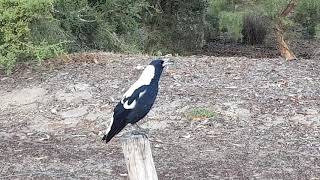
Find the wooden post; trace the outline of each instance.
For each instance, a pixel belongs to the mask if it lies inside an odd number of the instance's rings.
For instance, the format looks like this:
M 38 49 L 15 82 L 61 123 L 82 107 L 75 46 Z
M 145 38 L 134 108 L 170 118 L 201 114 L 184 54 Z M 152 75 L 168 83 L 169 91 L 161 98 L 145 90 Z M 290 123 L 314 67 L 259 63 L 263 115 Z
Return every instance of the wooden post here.
M 153 160 L 152 155 L 151 149 L 149 141 L 147 137 L 143 135 L 132 135 L 131 133 L 131 135 L 127 137 L 122 140 L 122 146 L 126 163 L 128 171 L 128 175 L 130 180 L 158 180 Z

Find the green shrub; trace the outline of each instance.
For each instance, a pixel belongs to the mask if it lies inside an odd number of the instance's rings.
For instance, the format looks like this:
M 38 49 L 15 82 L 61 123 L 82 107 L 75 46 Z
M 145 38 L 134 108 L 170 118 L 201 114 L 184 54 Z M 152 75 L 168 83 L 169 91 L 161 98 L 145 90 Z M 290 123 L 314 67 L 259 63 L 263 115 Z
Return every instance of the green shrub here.
M 305 36 L 305 37 L 310 38 L 316 37 L 317 35 L 317 25 L 320 24 L 320 1 L 318 0 L 302 0 L 298 5 L 295 12 L 294 17 L 295 22 L 299 23 L 300 24 L 304 27 L 304 31 L 303 32 Z
M 98 9 L 99 12 L 103 12 L 102 20 L 106 22 L 105 26 L 109 26 L 111 30 L 101 29 L 98 32 L 98 36 L 106 34 L 109 35 L 111 42 L 115 42 L 113 44 L 109 44 L 103 48 L 109 50 L 116 50 L 124 52 L 141 52 L 144 50 L 143 43 L 143 38 L 141 33 L 141 29 L 143 26 L 143 19 L 142 21 L 143 12 L 149 7 L 149 3 L 145 0 L 133 0 L 129 1 L 125 0 L 108 0 L 107 3 L 100 5 Z
M 262 44 L 264 41 L 267 34 L 267 30 L 268 28 L 267 24 L 269 24 L 271 23 L 267 23 L 267 21 L 265 17 L 254 14 L 249 14 L 244 17 L 243 22 L 242 32 L 243 38 L 243 42 L 249 44 L 253 45 L 258 44 Z
M 320 24 L 317 24 L 315 28 L 316 35 L 314 36 L 318 39 L 320 39 Z
M 226 32 L 230 35 L 232 39 L 236 41 L 241 39 L 242 37 L 242 33 L 241 33 L 243 25 L 243 13 L 235 12 L 230 12 L 222 11 L 219 16 L 220 22 L 219 20 L 219 25 L 220 29 L 222 32 Z
M 211 41 L 216 40 L 219 35 L 220 31 L 219 26 L 219 20 L 218 16 L 216 16 L 212 14 L 206 14 L 205 35 L 205 40 L 207 41 Z
M 78 47 L 78 49 L 72 49 L 72 51 L 86 50 L 95 49 L 109 51 L 132 52 L 141 52 L 143 49 L 143 44 L 142 39 L 139 33 L 139 30 L 142 25 L 141 13 L 148 7 L 147 1 L 135 0 L 128 1 L 126 0 L 109 0 L 105 1 L 93 0 L 88 1 L 86 0 L 55 0 L 54 6 L 55 10 L 54 17 L 61 22 L 61 27 L 69 37 L 74 40 L 74 47 Z
M 32 38 L 30 28 L 31 24 L 39 20 L 44 18 L 51 19 L 50 13 L 52 2 L 45 0 L 36 0 L 32 1 L 26 0 L 0 0 L 0 36 L 2 37 L 0 43 L 0 68 L 4 69 L 8 73 L 10 73 L 17 61 L 22 60 L 28 58 L 32 59 L 36 59 L 40 61 L 49 57 L 59 54 L 64 50 L 60 48 L 60 44 L 48 44 L 45 40 L 37 44 L 29 40 Z
M 79 51 L 88 50 L 96 48 L 96 45 L 94 35 L 97 34 L 98 23 L 99 23 L 98 15 L 94 8 L 88 6 L 87 0 L 54 0 L 53 7 L 54 11 L 53 12 L 53 17 L 59 22 L 59 26 L 62 30 L 63 34 L 69 38 L 67 39 L 73 42 L 68 49 L 70 52 L 74 52 Z
M 160 47 L 159 51 L 169 51 L 170 53 L 189 54 L 201 49 L 204 44 L 205 19 L 207 3 L 205 0 L 184 0 L 180 1 L 174 0 L 170 0 L 166 1 L 157 1 L 153 3 L 159 10 L 156 15 L 146 19 L 147 36 L 145 45 L 148 52 L 151 50 L 154 54 L 158 52 L 155 47 Z
M 259 10 L 260 8 L 261 15 L 264 15 L 270 17 L 272 19 L 276 18 L 283 9 L 287 6 L 290 1 L 291 0 L 270 0 L 266 1 L 264 0 L 259 0 L 256 5 Z
M 17 61 L 34 59 L 40 62 L 45 59 L 59 55 L 65 51 L 74 52 L 92 50 L 98 50 L 128 52 L 134 52 L 136 53 L 144 51 L 145 42 L 147 35 L 143 33 L 143 19 L 149 10 L 150 6 L 147 0 L 104 0 L 106 1 L 98 0 L 36 0 L 32 1 L 26 0 L 0 0 L 0 68 L 10 72 Z
M 209 5 L 207 13 L 210 15 L 218 17 L 222 11 L 232 11 L 235 9 L 232 6 L 232 1 L 228 0 L 209 0 Z
M 242 37 L 242 33 L 241 33 L 243 26 L 242 27 L 243 22 L 243 18 L 246 13 L 247 10 L 250 5 L 245 2 L 241 1 L 227 0 L 209 0 L 209 6 L 207 12 L 207 21 L 211 27 L 212 28 L 207 30 L 213 31 L 212 30 L 217 32 L 212 35 L 211 35 L 210 39 L 214 39 L 212 36 L 216 35 L 217 37 L 220 33 L 223 33 L 223 38 L 228 39 L 232 39 L 230 40 L 236 41 L 240 40 Z

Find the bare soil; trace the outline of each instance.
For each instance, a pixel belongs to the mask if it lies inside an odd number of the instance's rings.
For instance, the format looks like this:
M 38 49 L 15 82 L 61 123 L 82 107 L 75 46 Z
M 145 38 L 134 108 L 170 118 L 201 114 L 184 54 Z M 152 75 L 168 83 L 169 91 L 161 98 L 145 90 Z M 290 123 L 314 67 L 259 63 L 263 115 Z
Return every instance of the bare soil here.
M 320 65 L 317 59 L 300 59 L 296 61 L 286 62 L 280 59 L 251 59 L 243 57 L 223 57 L 193 56 L 191 57 L 174 57 L 176 64 L 165 71 L 161 81 L 161 87 L 157 101 L 153 109 L 145 119 L 138 123 L 144 127 L 150 129 L 149 138 L 151 142 L 154 159 L 159 178 L 163 180 L 170 179 L 196 180 L 207 179 L 316 179 L 320 177 Z M 110 144 L 103 143 L 101 139 L 111 116 L 113 108 L 119 100 L 124 92 L 139 76 L 143 66 L 149 63 L 151 57 L 102 53 L 89 53 L 80 55 L 69 56 L 58 63 L 48 63 L 40 68 L 26 68 L 10 77 L 0 76 L 0 179 L 127 179 L 126 170 L 121 147 L 121 134 L 113 139 Z M 208 109 L 216 114 L 213 118 L 190 120 L 186 114 L 196 107 Z M 124 132 L 129 131 L 129 126 Z
M 251 58 L 280 58 L 280 53 L 277 47 L 276 42 L 272 39 L 273 40 L 268 39 L 268 42 L 262 45 L 246 45 L 242 43 L 229 42 L 222 40 L 218 40 L 207 43 L 199 54 L 204 54 L 210 56 L 233 57 L 242 57 L 240 56 Z M 294 41 L 288 42 L 290 47 L 293 51 L 298 59 L 312 59 L 316 58 L 320 59 L 320 40 L 313 40 L 295 39 Z

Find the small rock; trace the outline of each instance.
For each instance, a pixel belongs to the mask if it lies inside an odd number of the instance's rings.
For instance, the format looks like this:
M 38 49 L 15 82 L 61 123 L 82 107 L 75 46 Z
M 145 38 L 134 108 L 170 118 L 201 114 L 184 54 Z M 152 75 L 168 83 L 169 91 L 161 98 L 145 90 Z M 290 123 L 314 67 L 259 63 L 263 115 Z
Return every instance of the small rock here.
M 180 79 L 181 79 L 181 75 L 173 75 L 173 79 L 177 80 Z
M 108 97 L 110 98 L 111 102 L 115 102 L 115 100 L 112 96 Z
M 111 88 L 118 89 L 120 87 L 117 85 L 114 85 L 110 86 Z
M 129 175 L 127 173 L 118 174 L 122 177 L 127 177 Z
M 110 105 L 109 104 L 105 104 L 100 107 L 104 109 L 110 108 Z M 114 100 L 111 96 L 110 99 L 112 100 L 113 99 Z
M 177 113 L 183 113 L 187 111 L 190 107 L 187 105 L 185 106 L 184 106 L 181 108 L 176 110 Z
M 77 91 L 84 91 L 90 88 L 90 85 L 82 83 L 81 83 L 74 85 L 73 89 Z
M 41 141 L 45 141 L 50 139 L 50 135 L 46 134 L 45 133 L 45 137 L 41 138 L 38 139 Z
M 192 136 L 189 134 L 187 135 L 183 135 L 182 138 L 184 138 L 188 139 Z
M 144 68 L 144 66 L 140 65 L 139 65 L 134 68 L 138 70 L 143 70 Z
M 51 108 L 51 113 L 53 114 L 57 114 L 57 109 L 53 108 L 52 110 Z
M 97 135 L 100 136 L 104 135 L 106 133 L 102 131 L 99 131 Z
M 86 113 L 87 115 L 87 109 L 89 108 L 85 107 L 80 107 L 75 109 L 74 109 L 60 113 L 60 114 L 62 117 L 63 118 L 72 118 L 84 116 Z
M 178 83 L 174 83 L 174 86 L 179 87 L 183 86 L 182 85 Z
M 239 87 L 235 86 L 229 86 L 225 87 L 225 89 L 237 89 Z
M 314 115 L 318 114 L 318 111 L 314 109 L 306 109 L 305 111 L 305 115 Z

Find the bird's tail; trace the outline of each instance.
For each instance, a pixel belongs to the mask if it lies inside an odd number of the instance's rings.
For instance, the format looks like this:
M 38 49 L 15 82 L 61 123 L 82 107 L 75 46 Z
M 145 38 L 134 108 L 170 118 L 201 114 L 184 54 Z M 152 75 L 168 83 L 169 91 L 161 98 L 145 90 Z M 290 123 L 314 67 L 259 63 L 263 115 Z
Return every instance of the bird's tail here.
M 125 120 L 122 120 L 118 121 L 112 120 L 111 124 L 112 122 L 111 128 L 110 126 L 108 130 L 102 139 L 104 142 L 105 140 L 107 144 L 116 134 L 118 134 L 126 125 L 127 124 Z

